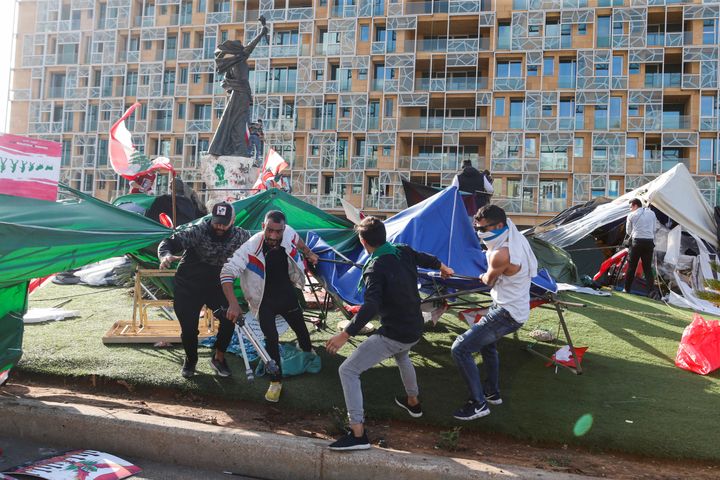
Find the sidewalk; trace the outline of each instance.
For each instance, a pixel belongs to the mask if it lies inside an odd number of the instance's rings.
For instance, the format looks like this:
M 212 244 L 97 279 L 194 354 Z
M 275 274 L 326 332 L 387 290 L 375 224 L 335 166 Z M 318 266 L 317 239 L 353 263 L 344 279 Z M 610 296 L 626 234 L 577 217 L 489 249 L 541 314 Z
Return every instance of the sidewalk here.
M 0 409 L 3 413 L 3 420 L 0 424 L 0 435 L 35 441 L 62 444 L 74 443 L 73 448 L 92 448 L 120 456 L 139 457 L 159 462 L 215 471 L 230 471 L 238 474 L 266 479 L 333 479 L 352 480 L 392 478 L 396 480 L 436 480 L 440 475 L 444 480 L 515 479 L 580 479 L 589 477 L 510 466 L 496 466 L 476 461 L 437 456 L 427 456 L 377 448 L 352 453 L 332 452 L 327 449 L 328 441 L 227 428 L 180 420 L 88 406 L 62 404 L 23 399 L 0 398 Z

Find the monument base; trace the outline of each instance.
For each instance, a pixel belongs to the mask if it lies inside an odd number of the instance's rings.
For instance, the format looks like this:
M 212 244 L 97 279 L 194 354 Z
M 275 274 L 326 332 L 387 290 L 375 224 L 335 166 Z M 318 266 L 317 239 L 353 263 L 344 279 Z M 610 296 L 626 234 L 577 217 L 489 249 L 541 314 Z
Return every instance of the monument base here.
M 254 166 L 254 158 L 249 157 L 205 155 L 202 160 L 201 167 L 201 175 L 207 189 L 206 203 L 209 211 L 214 204 L 223 201 L 233 201 L 241 199 L 251 194 L 251 190 L 258 177 L 261 168 Z

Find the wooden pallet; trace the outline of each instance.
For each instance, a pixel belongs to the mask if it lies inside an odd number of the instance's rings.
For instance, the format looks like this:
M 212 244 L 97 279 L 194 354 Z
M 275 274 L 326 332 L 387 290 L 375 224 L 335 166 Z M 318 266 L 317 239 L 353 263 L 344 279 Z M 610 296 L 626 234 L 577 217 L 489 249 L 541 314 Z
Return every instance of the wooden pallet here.
M 107 344 L 130 343 L 155 343 L 159 342 L 176 343 L 181 343 L 180 328 L 178 321 L 162 320 L 155 320 L 149 321 L 145 326 L 133 326 L 132 320 L 121 320 L 116 322 L 105 335 L 102 339 L 103 343 Z M 199 338 L 201 340 L 208 337 L 216 335 L 215 327 L 209 330 L 201 325 Z
M 116 343 L 155 343 L 159 342 L 176 343 L 181 342 L 179 321 L 165 319 L 161 320 L 150 319 L 148 315 L 148 307 L 166 308 L 172 310 L 173 300 L 147 300 L 142 297 L 142 277 L 153 277 L 174 276 L 176 270 L 164 270 L 136 269 L 133 305 L 133 316 L 131 320 L 125 320 L 117 321 L 102 338 L 103 343 L 107 344 Z M 210 310 L 206 308 L 204 319 L 199 325 L 200 339 L 216 335 L 217 331 L 216 323 Z

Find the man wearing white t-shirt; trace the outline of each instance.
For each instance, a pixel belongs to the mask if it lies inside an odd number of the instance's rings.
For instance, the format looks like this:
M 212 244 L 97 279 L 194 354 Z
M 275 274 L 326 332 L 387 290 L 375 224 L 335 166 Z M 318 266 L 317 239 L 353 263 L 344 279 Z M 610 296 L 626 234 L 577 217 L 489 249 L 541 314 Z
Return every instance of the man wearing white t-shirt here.
M 528 320 L 531 278 L 537 274 L 537 260 L 527 240 L 507 216 L 503 209 L 495 205 L 487 205 L 478 210 L 474 218 L 474 226 L 480 239 L 487 247 L 487 272 L 480 277 L 481 281 L 492 288 L 490 292 L 493 304 L 487 313 L 469 329 L 455 340 L 452 346 L 451 353 L 469 390 L 469 400 L 452 416 L 459 420 L 471 420 L 488 415 L 490 411 L 488 404 L 497 405 L 502 404 L 499 386 L 499 358 L 496 346 L 498 339 L 519 329 Z M 481 353 L 486 377 L 484 383 L 480 377 L 480 372 L 473 356 L 476 351 Z
M 656 229 L 656 214 L 649 208 L 643 207 L 640 199 L 636 198 L 630 201 L 631 213 L 627 216 L 626 223 L 626 235 L 630 238 L 631 242 L 629 249 L 628 260 L 629 264 L 626 272 L 624 289 L 626 293 L 630 293 L 639 261 L 642 260 L 643 271 L 647 286 L 648 294 L 654 289 L 654 278 L 652 268 L 653 262 L 655 227 Z

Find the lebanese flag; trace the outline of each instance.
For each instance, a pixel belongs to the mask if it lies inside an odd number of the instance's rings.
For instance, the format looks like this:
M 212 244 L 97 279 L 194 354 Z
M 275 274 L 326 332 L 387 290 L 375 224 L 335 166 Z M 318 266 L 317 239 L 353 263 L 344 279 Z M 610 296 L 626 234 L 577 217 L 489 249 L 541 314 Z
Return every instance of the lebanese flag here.
M 548 362 L 545 366 L 551 366 L 556 363 L 573 368 L 577 368 L 576 364 L 571 351 L 569 345 L 565 345 L 556 351 L 552 356 L 552 361 Z M 578 363 L 581 363 L 584 354 L 589 347 L 575 347 L 575 352 L 577 357 Z
M 272 148 L 270 148 L 266 157 L 264 164 L 257 180 L 253 186 L 253 190 L 263 190 L 267 189 L 265 183 L 276 176 L 285 169 L 289 167 L 288 163 Z
M 125 124 L 125 120 L 131 116 L 140 104 L 137 102 L 130 107 L 126 111 L 121 117 L 110 129 L 109 154 L 111 166 L 117 174 L 128 180 L 134 180 L 141 175 L 157 170 L 167 170 L 175 174 L 175 171 L 170 162 L 166 157 L 159 157 L 151 161 L 143 154 L 136 149 L 132 143 L 132 137 Z

